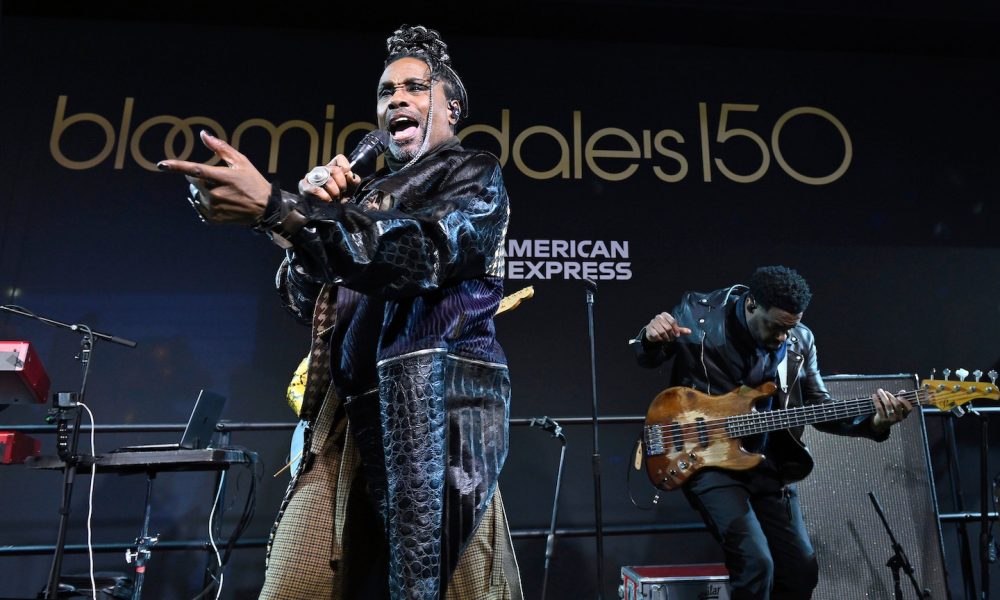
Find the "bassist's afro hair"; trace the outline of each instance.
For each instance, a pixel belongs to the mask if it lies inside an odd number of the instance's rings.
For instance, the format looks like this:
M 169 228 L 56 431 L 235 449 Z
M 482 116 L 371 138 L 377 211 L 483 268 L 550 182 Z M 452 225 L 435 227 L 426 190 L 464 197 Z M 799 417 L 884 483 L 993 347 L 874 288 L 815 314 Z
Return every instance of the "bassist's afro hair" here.
M 749 287 L 749 294 L 765 309 L 775 307 L 793 314 L 798 314 L 804 312 L 810 302 L 812 294 L 807 282 L 800 274 L 793 269 L 783 266 L 768 266 L 758 268 L 750 278 Z

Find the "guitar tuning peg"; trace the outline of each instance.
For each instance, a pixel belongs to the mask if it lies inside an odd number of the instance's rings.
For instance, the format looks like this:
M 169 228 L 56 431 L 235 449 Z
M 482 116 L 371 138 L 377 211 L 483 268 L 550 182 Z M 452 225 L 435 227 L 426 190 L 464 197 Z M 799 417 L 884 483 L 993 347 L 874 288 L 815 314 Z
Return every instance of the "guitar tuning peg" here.
M 992 369 L 986 374 L 990 377 L 991 383 L 995 385 L 998 374 L 996 370 Z
M 932 368 L 931 370 L 929 379 L 934 379 L 936 374 L 936 368 Z
M 956 376 L 959 377 L 959 381 L 965 382 L 966 377 L 969 375 L 969 371 L 963 368 L 960 368 L 955 371 Z
M 943 373 L 944 380 L 948 380 L 950 375 L 952 371 L 950 369 L 946 368 L 942 370 L 942 375 Z
M 981 370 L 977 369 L 972 373 L 974 376 L 976 381 L 979 382 L 983 373 Z

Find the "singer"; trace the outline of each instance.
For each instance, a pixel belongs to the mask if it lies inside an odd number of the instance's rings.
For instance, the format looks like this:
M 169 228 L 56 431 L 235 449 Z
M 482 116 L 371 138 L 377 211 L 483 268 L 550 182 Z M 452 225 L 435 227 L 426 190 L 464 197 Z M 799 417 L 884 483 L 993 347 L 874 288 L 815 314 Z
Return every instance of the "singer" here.
M 309 450 L 292 481 L 276 527 L 262 598 L 342 597 L 435 600 L 442 598 L 520 598 L 520 584 L 496 484 L 507 454 L 510 384 L 505 355 L 495 336 L 493 316 L 503 295 L 504 243 L 510 208 L 498 160 L 489 153 L 462 148 L 455 134 L 457 124 L 468 115 L 468 96 L 439 34 L 422 26 L 402 26 L 387 40 L 388 54 L 376 91 L 378 127 L 389 134 L 386 168 L 363 179 L 351 167 L 364 161 L 363 147 L 349 158 L 339 154 L 326 166 L 330 177 L 300 181 L 298 195 L 273 187 L 246 158 L 224 142 L 203 132 L 202 141 L 227 164 L 224 168 L 166 159 L 158 167 L 188 176 L 197 210 L 207 221 L 244 223 L 267 235 L 287 252 L 277 274 L 279 293 L 291 314 L 314 330 L 308 377 L 300 417 L 311 422 L 304 446 Z M 304 583 L 303 562 L 323 567 L 330 585 Z M 312 539 L 317 521 L 332 530 L 326 547 Z M 361 460 L 356 478 L 351 463 Z

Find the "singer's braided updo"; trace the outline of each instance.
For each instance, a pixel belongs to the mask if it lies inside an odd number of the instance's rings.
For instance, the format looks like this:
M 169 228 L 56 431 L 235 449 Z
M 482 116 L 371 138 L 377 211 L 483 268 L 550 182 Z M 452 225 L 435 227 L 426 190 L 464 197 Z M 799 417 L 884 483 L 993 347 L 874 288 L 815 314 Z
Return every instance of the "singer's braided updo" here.
M 458 101 L 460 108 L 460 119 L 468 117 L 468 99 L 466 90 L 460 78 L 451 65 L 451 58 L 446 45 L 438 31 L 420 25 L 412 26 L 403 24 L 386 41 L 388 53 L 385 63 L 385 67 L 399 58 L 410 57 L 424 61 L 430 68 L 432 81 L 439 80 L 445 84 L 446 95 L 449 101 L 454 100 Z

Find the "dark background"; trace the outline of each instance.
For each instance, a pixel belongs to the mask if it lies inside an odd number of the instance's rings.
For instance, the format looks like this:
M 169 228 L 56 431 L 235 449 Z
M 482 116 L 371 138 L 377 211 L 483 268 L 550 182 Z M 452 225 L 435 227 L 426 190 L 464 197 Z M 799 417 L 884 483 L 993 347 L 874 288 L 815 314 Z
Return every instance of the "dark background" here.
M 584 166 L 580 177 L 529 178 L 509 158 L 503 169 L 512 201 L 511 239 L 629 241 L 631 279 L 601 282 L 595 307 L 599 413 L 639 416 L 663 385 L 663 375 L 636 367 L 625 344 L 656 312 L 670 309 L 684 290 L 708 290 L 743 281 L 757 265 L 783 263 L 801 270 L 816 293 L 805 320 L 817 334 L 824 373 L 928 373 L 930 369 L 998 367 L 997 202 L 992 168 L 998 160 L 997 9 L 990 3 L 839 3 L 805 9 L 791 3 L 534 2 L 525 9 L 462 3 L 352 7 L 289 1 L 260 7 L 227 2 L 166 4 L 5 2 L 0 19 L 0 301 L 139 341 L 137 349 L 97 345 L 87 395 L 99 423 L 183 423 L 200 388 L 214 389 L 229 398 L 223 417 L 233 421 L 293 421 L 282 397 L 291 373 L 306 350 L 308 333 L 280 310 L 271 283 L 281 253 L 264 239 L 239 228 L 201 226 L 184 200 L 184 180 L 142 168 L 127 147 L 121 168 L 115 168 L 118 144 L 106 160 L 88 169 L 70 170 L 55 161 L 50 146 L 58 98 L 67 95 L 65 116 L 96 112 L 120 132 L 124 99 L 133 98 L 132 130 L 153 115 L 210 116 L 228 132 L 249 119 L 304 120 L 320 130 L 326 105 L 335 105 L 334 136 L 345 124 L 373 119 L 373 89 L 381 71 L 385 38 L 401 23 L 424 23 L 441 31 L 470 93 L 471 124 L 500 127 L 502 110 L 510 111 L 510 143 L 528 127 L 543 125 L 572 140 L 574 111 L 580 111 L 583 140 L 601 128 L 619 128 L 641 140 L 642 131 L 676 130 L 686 141 L 666 144 L 685 156 L 690 171 L 676 184 L 657 179 L 653 165 L 674 173 L 677 163 L 654 152 L 650 159 L 597 159 L 610 172 L 640 165 L 625 181 L 606 181 Z M 512 417 L 591 415 L 592 408 L 586 309 L 579 280 L 508 280 L 508 292 L 534 284 L 536 297 L 498 320 L 498 333 L 509 357 L 514 387 Z M 780 115 L 799 106 L 820 107 L 844 123 L 854 154 L 845 175 L 827 185 L 811 186 L 789 177 L 774 160 L 770 132 Z M 559 446 L 537 429 L 514 428 L 502 486 L 513 528 L 548 526 Z M 8 466 L 0 472 L 0 546 L 54 543 L 60 476 Z M 680 496 L 664 495 L 653 512 L 638 510 L 628 500 L 625 473 L 636 425 L 605 425 L 600 432 L 604 525 L 697 522 Z M 154 492 L 152 529 L 166 540 L 203 539 L 214 480 L 208 474 L 162 474 Z M 605 597 L 613 597 L 620 566 L 719 560 L 707 533 L 610 536 L 605 541 Z M 105 475 L 96 479 L 94 542 L 130 542 L 139 530 L 144 486 L 142 478 Z M 843 158 L 844 144 L 830 123 L 811 115 L 789 120 L 780 137 L 784 158 L 803 174 L 830 174 Z M 78 388 L 77 336 L 5 314 L 0 317 L 0 339 L 31 340 L 58 390 Z M 590 426 L 572 426 L 558 521 L 563 527 L 594 527 Z M 233 441 L 260 453 L 258 512 L 246 539 L 265 537 L 288 478 L 270 476 L 286 461 L 288 432 L 237 434 Z M 710 183 L 702 178 L 698 103 L 707 108 L 710 153 L 738 174 L 754 172 L 761 153 L 748 139 L 715 142 L 723 103 L 759 105 L 756 112 L 733 113 L 729 126 L 757 132 L 769 146 L 770 168 L 751 184 L 729 181 L 713 165 Z M 594 538 L 560 538 L 552 568 L 550 598 L 593 597 Z M 154 550 L 146 585 L 149 598 L 190 598 L 200 589 L 203 553 Z M 0 556 L 0 595 L 31 595 L 44 585 L 50 557 Z M 253 598 L 262 581 L 263 551 L 237 550 L 222 597 Z M 978 510 L 978 423 L 967 418 L 958 422 L 967 510 Z M 306 136 L 293 130 L 284 136 L 275 178 L 290 188 L 311 167 Z M 97 125 L 82 123 L 68 126 L 58 148 L 74 161 L 96 156 L 105 138 Z M 540 588 L 544 541 L 533 537 L 515 543 L 529 598 Z M 535 134 L 520 149 L 526 165 L 546 170 L 560 159 L 554 139 Z M 76 485 L 69 543 L 84 543 L 87 477 Z M 126 443 L 175 441 L 179 434 L 100 435 L 99 453 Z M 248 487 L 250 472 L 236 469 L 228 489 L 228 532 Z M 963 593 L 953 525 L 944 529 L 952 593 Z M 44 408 L 16 406 L 0 414 L 4 425 L 42 423 Z M 165 126 L 144 134 L 137 149 L 152 162 L 162 157 Z M 257 165 L 266 165 L 268 140 L 248 131 L 240 147 Z M 639 504 L 648 505 L 653 491 L 640 475 L 630 483 Z M 126 570 L 119 554 L 100 554 L 98 570 Z M 496 140 L 476 132 L 465 143 L 501 153 Z M 86 558 L 69 556 L 65 572 L 84 572 Z M 54 452 L 52 436 L 41 435 L 46 453 Z M 942 493 L 942 512 L 955 509 Z M 616 149 L 614 137 L 597 146 Z

